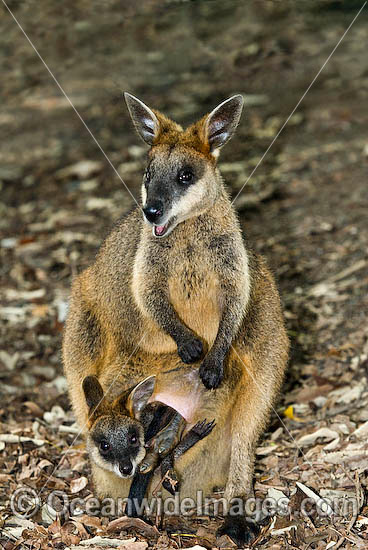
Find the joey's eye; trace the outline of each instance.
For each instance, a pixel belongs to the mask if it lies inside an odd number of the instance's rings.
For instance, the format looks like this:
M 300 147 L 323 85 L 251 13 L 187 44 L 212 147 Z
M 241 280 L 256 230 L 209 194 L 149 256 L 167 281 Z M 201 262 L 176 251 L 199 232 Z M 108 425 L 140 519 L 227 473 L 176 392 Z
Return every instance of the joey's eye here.
M 136 435 L 132 435 L 130 438 L 130 442 L 132 445 L 136 445 L 138 443 L 138 439 Z
M 110 449 L 110 445 L 106 440 L 102 440 L 99 445 L 100 451 L 103 453 L 107 453 Z
M 188 184 L 192 183 L 194 177 L 193 173 L 189 170 L 188 169 L 184 169 L 180 171 L 178 175 L 178 179 L 179 183 L 184 184 Z

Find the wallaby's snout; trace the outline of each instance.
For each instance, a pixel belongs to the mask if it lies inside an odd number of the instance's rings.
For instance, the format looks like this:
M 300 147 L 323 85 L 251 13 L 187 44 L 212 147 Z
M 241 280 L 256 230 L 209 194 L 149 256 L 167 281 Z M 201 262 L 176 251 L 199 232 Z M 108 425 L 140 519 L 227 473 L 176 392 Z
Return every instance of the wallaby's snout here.
M 133 471 L 133 465 L 131 461 L 130 460 L 126 460 L 126 461 L 119 463 L 119 470 L 121 474 L 124 477 L 130 477 Z
M 146 218 L 150 223 L 155 224 L 159 222 L 163 215 L 163 205 L 161 201 L 154 201 L 144 206 L 143 211 Z

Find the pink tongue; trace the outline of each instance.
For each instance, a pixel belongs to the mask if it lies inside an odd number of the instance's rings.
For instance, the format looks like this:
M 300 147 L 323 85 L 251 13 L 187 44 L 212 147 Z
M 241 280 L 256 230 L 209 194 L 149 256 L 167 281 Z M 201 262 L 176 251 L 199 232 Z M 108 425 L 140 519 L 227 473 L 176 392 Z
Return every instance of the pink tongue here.
M 164 226 L 155 226 L 155 231 L 156 235 L 162 235 L 164 232 L 166 228 L 165 224 Z

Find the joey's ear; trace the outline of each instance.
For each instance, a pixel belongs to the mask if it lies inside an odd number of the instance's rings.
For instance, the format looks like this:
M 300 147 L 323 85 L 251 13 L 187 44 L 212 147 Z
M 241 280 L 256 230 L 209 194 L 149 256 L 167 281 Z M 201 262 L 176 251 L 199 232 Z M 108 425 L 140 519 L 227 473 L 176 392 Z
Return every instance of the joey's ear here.
M 96 408 L 101 402 L 104 396 L 104 393 L 101 385 L 98 380 L 96 376 L 89 376 L 84 378 L 82 386 L 85 396 L 87 404 L 90 410 Z
M 137 132 L 140 136 L 147 144 L 152 145 L 154 141 L 160 133 L 160 123 L 155 113 L 140 100 L 129 93 L 125 92 L 124 97 L 131 117 Z
M 210 146 L 210 150 L 212 153 L 217 149 L 221 148 L 233 135 L 239 122 L 244 102 L 242 95 L 238 94 L 226 100 L 217 106 L 205 119 L 204 126 L 205 138 Z
M 132 390 L 126 402 L 126 407 L 132 417 L 139 419 L 141 410 L 144 408 L 152 394 L 154 389 L 156 378 L 154 375 L 152 375 L 141 382 Z
M 127 407 L 128 401 L 128 399 L 131 393 L 135 388 L 136 387 L 130 387 L 129 389 L 125 390 L 115 399 L 113 403 L 113 407 L 114 411 L 120 414 L 128 415 L 132 415 L 131 414 Z

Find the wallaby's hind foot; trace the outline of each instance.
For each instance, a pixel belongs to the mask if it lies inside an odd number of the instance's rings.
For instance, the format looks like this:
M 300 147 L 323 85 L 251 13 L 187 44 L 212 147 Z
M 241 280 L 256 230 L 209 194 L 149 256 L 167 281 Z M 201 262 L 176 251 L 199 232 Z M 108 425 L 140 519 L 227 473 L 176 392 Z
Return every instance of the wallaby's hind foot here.
M 229 536 L 237 545 L 239 547 L 243 548 L 243 547 L 252 543 L 259 533 L 259 527 L 253 522 L 248 520 L 243 516 L 236 515 L 234 516 L 228 515 L 223 524 L 216 533 L 218 537 L 225 535 Z

